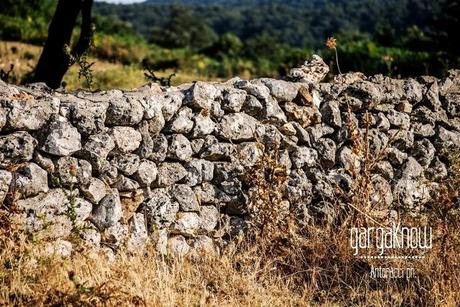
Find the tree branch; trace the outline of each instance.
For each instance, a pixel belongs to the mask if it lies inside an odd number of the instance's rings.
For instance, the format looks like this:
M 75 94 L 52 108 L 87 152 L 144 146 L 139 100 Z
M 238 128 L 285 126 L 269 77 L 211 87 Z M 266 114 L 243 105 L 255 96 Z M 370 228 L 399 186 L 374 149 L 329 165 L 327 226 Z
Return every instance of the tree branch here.
M 82 18 L 81 30 L 78 42 L 75 46 L 72 51 L 72 55 L 75 57 L 79 57 L 90 47 L 93 35 L 94 30 L 94 26 L 92 23 L 92 17 L 91 12 L 92 10 L 93 0 L 82 0 L 82 4 L 81 8 Z

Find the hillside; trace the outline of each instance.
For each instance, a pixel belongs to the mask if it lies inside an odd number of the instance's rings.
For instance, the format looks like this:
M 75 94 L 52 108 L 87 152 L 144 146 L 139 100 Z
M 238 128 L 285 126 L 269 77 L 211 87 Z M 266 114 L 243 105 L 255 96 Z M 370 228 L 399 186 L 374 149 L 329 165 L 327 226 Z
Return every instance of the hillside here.
M 171 2 L 160 0 L 154 0 L 144 3 L 129 5 L 112 5 L 105 3 L 96 3 L 94 10 L 100 20 L 118 20 L 125 24 L 124 29 L 142 37 L 147 42 L 169 49 L 185 48 L 194 54 L 205 55 L 216 61 L 214 65 L 220 77 L 228 77 L 248 70 L 252 76 L 277 76 L 285 74 L 286 67 L 300 64 L 307 55 L 319 52 L 330 64 L 334 60 L 331 53 L 323 52 L 325 39 L 333 35 L 338 39 L 342 65 L 345 71 L 362 71 L 367 74 L 381 73 L 401 77 L 429 74 L 441 77 L 449 68 L 458 67 L 460 62 L 459 51 L 456 41 L 458 34 L 454 29 L 459 27 L 460 1 L 398 0 L 355 0 L 345 1 L 333 0 L 251 1 L 233 0 L 229 2 L 188 0 Z
M 128 89 L 140 87 L 147 82 L 142 71 L 138 64 L 126 65 L 92 57 L 88 60 L 95 63 L 92 68 L 94 82 L 93 89 L 102 89 L 121 88 Z M 0 39 L 0 69 L 8 71 L 12 63 L 14 66 L 9 78 L 9 82 L 18 83 L 29 75 L 37 62 L 41 51 L 40 47 L 25 43 L 2 41 Z M 85 80 L 78 77 L 79 69 L 78 65 L 74 65 L 69 70 L 64 79 L 67 90 L 75 90 L 80 88 L 87 87 Z M 188 82 L 199 79 L 204 80 L 209 80 L 208 76 L 201 74 L 196 74 L 185 71 L 176 71 L 176 75 L 171 84 L 178 84 Z M 159 77 L 166 77 L 173 72 L 172 69 L 157 73 Z
M 448 69 L 460 66 L 457 28 L 460 23 L 460 1 L 396 0 L 377 1 L 373 0 L 359 0 L 341 1 L 337 0 L 247 1 L 238 0 L 224 1 L 199 1 L 195 0 L 173 1 L 154 0 L 144 3 L 129 5 L 116 5 L 99 2 L 94 3 L 94 20 L 96 31 L 91 55 L 99 61 L 108 61 L 115 64 L 130 65 L 142 70 L 142 63 L 147 63 L 160 74 L 175 72 L 190 79 L 212 79 L 239 76 L 246 78 L 257 77 L 276 77 L 285 76 L 288 68 L 300 64 L 313 53 L 320 54 L 329 65 L 335 62 L 334 53 L 324 47 L 325 39 L 330 36 L 337 37 L 340 65 L 343 71 L 361 71 L 368 75 L 379 73 L 394 77 L 406 77 L 424 74 L 440 77 L 446 74 Z M 0 3 L 0 39 L 4 41 L 17 41 L 42 46 L 47 36 L 47 25 L 53 14 L 55 0 L 5 0 Z M 4 63 L 4 67 L 8 68 L 10 63 Z
M 257 36 L 264 32 L 274 37 L 277 42 L 300 47 L 317 47 L 322 44 L 326 37 L 341 32 L 358 32 L 371 35 L 378 33 L 382 34 L 389 30 L 393 32 L 394 38 L 403 33 L 410 27 L 416 26 L 423 31 L 428 31 L 429 27 L 440 12 L 441 2 L 425 0 L 387 0 L 383 1 L 367 0 L 353 0 L 349 1 L 331 0 L 319 0 L 315 1 L 301 0 L 284 1 L 280 0 L 271 1 L 261 0 L 250 1 L 236 0 L 228 1 L 196 0 L 167 1 L 163 0 L 150 0 L 145 3 L 123 6 L 97 3 L 94 10 L 99 14 L 104 15 L 113 14 L 133 25 L 134 29 L 143 35 L 148 39 L 152 39 L 152 27 L 165 27 L 172 8 L 181 5 L 192 9 L 194 15 L 212 27 L 217 34 L 232 32 L 244 40 Z

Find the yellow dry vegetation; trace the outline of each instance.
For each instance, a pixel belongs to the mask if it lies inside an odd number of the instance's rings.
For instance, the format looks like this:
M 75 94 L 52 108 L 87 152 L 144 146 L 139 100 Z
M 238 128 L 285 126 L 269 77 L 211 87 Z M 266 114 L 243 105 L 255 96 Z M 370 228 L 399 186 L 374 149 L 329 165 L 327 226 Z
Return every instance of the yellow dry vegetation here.
M 147 83 L 142 69 L 140 65 L 123 65 L 89 57 L 88 62 L 96 62 L 91 68 L 93 73 L 93 89 L 109 89 L 113 88 L 130 89 L 139 87 Z M 10 65 L 13 64 L 14 68 L 11 74 L 10 82 L 15 83 L 20 83 L 34 68 L 40 56 L 41 47 L 25 43 L 17 42 L 0 41 L 0 69 L 7 71 L 10 69 Z M 65 89 L 72 90 L 86 87 L 84 78 L 79 79 L 78 76 L 79 69 L 78 65 L 73 65 L 66 74 L 63 81 L 67 84 Z M 187 72 L 178 71 L 172 81 L 172 86 L 197 80 L 209 81 L 209 77 L 197 75 Z M 166 77 L 173 73 L 170 69 L 162 72 L 158 72 L 158 77 Z
M 244 236 L 226 242 L 214 253 L 193 254 L 181 259 L 159 255 L 152 245 L 138 255 L 122 251 L 110 262 L 105 254 L 92 251 L 77 240 L 78 232 L 73 233 L 74 252 L 71 257 L 65 258 L 43 252 L 49 243 L 17 230 L 10 222 L 12 207 L 0 206 L 0 305 L 57 306 L 282 306 L 309 306 L 313 305 L 340 306 L 457 306 L 460 301 L 460 214 L 459 210 L 460 152 L 449 153 L 449 176 L 438 185 L 434 201 L 421 212 L 415 214 L 401 210 L 398 218 L 401 224 L 411 227 L 430 226 L 433 232 L 433 248 L 424 255 L 424 259 L 393 259 L 389 260 L 360 258 L 353 255 L 349 240 L 351 227 L 365 227 L 390 224 L 388 216 L 393 207 L 381 204 L 376 208 L 371 201 L 372 183 L 369 179 L 374 165 L 383 155 L 369 152 L 368 125 L 363 136 L 357 127 L 349 122 L 348 127 L 352 136 L 354 153 L 361 158 L 361 170 L 349 173 L 353 180 L 351 190 L 346 192 L 337 188 L 337 215 L 333 221 L 312 221 L 302 224 L 283 204 L 282 195 L 285 184 L 285 171 L 277 156 L 278 150 L 266 151 L 261 160 L 248 173 L 247 183 L 251 191 L 248 217 L 253 227 Z M 416 277 L 409 279 L 380 279 L 370 276 L 369 271 L 372 266 L 414 267 Z

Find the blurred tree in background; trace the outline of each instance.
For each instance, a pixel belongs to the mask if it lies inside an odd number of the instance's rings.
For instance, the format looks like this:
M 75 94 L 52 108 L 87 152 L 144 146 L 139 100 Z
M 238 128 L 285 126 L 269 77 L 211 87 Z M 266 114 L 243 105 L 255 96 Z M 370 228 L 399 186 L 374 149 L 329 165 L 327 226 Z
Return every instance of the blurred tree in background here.
M 34 72 L 33 82 L 44 82 L 52 88 L 58 88 L 61 84 L 63 78 L 68 69 L 74 62 L 79 60 L 90 46 L 92 39 L 93 32 L 92 17 L 92 10 L 93 0 L 59 0 L 54 14 L 49 26 L 47 38 L 40 57 Z M 80 34 L 77 42 L 71 48 L 71 39 L 77 20 L 81 14 L 81 19 Z M 91 77 L 88 80 L 92 79 L 89 69 L 92 65 L 84 62 L 82 75 Z
M 52 17 L 53 11 L 56 5 L 56 1 L 50 0 L 0 0 L 0 38 L 7 40 L 12 40 L 33 42 L 37 43 L 46 40 L 47 30 L 47 26 Z
M 342 71 L 362 71 L 368 75 L 379 73 L 399 77 L 429 74 L 440 76 L 450 68 L 459 67 L 459 0 L 314 0 L 177 0 L 173 2 L 165 0 L 148 0 L 147 2 L 130 5 L 116 5 L 99 2 L 94 3 L 94 19 L 96 30 L 91 55 L 99 59 L 131 66 L 140 64 L 143 60 L 155 69 L 179 71 L 202 78 L 227 78 L 237 75 L 245 77 L 270 76 L 275 77 L 285 75 L 290 67 L 301 64 L 311 53 L 318 53 L 332 65 L 334 60 L 333 55 L 324 48 L 324 40 L 333 34 L 338 40 L 338 49 Z M 2 0 L 0 4 L 0 38 L 43 45 L 47 36 L 47 28 L 58 0 Z M 78 40 L 74 33 L 72 40 Z
M 169 11 L 169 16 L 166 24 L 161 27 L 154 27 L 152 31 L 152 36 L 151 41 L 165 48 L 182 48 L 189 47 L 195 49 L 200 49 L 209 46 L 217 40 L 217 35 L 203 20 L 193 14 L 193 12 L 190 8 L 173 5 Z

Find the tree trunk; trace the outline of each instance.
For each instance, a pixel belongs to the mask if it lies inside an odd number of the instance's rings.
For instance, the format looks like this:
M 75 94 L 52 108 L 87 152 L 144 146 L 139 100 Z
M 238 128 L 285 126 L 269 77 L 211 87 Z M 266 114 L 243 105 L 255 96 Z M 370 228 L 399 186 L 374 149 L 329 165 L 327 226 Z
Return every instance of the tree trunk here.
M 52 88 L 58 88 L 61 84 L 63 78 L 68 69 L 71 64 L 71 57 L 65 51 L 65 45 L 69 46 L 73 31 L 80 11 L 82 11 L 82 21 L 80 37 L 75 47 L 71 52 L 72 56 L 77 57 L 81 55 L 87 50 L 90 45 L 92 33 L 91 14 L 91 9 L 93 0 L 59 0 L 54 16 L 50 24 L 48 32 L 48 37 L 35 70 L 33 82 L 44 82 Z

